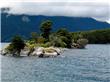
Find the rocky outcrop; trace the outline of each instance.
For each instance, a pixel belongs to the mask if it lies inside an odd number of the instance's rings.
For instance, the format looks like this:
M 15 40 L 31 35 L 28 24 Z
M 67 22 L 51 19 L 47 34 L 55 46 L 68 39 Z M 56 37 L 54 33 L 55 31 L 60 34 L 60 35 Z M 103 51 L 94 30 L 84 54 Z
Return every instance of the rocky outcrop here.
M 72 48 L 83 49 L 84 49 L 87 44 L 88 44 L 88 40 L 86 39 L 78 39 L 76 43 L 73 42 L 71 46 Z
M 9 52 L 5 51 L 5 49 L 2 49 L 0 52 L 0 54 L 5 56 L 5 55 Z
M 41 47 L 36 47 L 36 48 L 29 50 L 31 49 L 25 48 L 22 50 L 21 49 L 20 56 L 35 56 L 43 58 L 48 57 L 55 57 L 61 54 L 61 49 L 52 47 L 47 48 Z M 2 55 L 6 55 L 6 56 L 10 54 L 10 56 L 13 56 L 13 54 L 11 54 L 5 51 L 5 49 L 4 49 L 0 51 L 2 52 L 1 53 Z
M 33 52 L 34 53 L 29 54 L 32 56 L 45 57 L 55 57 L 59 55 L 60 55 L 61 50 L 57 48 L 53 48 L 51 47 L 47 48 L 39 47 L 40 48 L 36 48 Z
M 43 47 L 38 47 L 40 48 L 35 48 L 35 50 L 29 55 L 34 56 L 41 56 L 39 55 L 43 54 Z

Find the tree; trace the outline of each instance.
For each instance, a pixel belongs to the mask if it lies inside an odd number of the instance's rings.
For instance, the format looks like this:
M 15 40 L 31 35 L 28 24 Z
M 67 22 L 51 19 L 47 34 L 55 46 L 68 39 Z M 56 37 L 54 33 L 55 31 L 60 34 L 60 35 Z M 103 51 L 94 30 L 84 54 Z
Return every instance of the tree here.
M 38 35 L 37 34 L 36 32 L 31 32 L 31 39 L 36 42 L 37 40 Z
M 52 34 L 49 36 L 50 44 L 51 46 L 60 47 L 66 47 L 68 45 L 62 40 L 62 36 L 60 36 L 56 34 Z
M 64 28 L 59 29 L 57 32 L 56 31 L 57 35 L 59 35 L 61 39 L 64 43 L 66 43 L 66 47 L 69 48 L 71 48 L 72 41 L 72 37 L 68 30 Z
M 61 36 L 64 36 L 68 35 L 69 32 L 68 31 L 66 28 L 60 28 L 56 33 Z
M 25 44 L 21 37 L 19 36 L 15 36 L 12 40 L 11 44 L 9 45 L 7 49 L 14 55 L 15 54 L 18 56 L 20 56 L 20 53 L 23 48 L 24 50 Z
M 46 39 L 47 42 L 49 39 L 50 31 L 52 30 L 51 26 L 52 28 L 52 21 L 48 20 L 47 20 L 43 22 L 42 22 L 40 26 L 40 29 L 42 33 L 42 37 Z
M 110 29 L 104 29 L 100 30 L 95 30 L 83 32 L 80 33 L 84 36 L 82 37 L 88 39 L 90 44 L 101 44 L 110 43 Z
M 41 43 L 40 44 L 44 43 L 45 39 L 43 37 L 39 37 L 37 40 L 37 43 Z

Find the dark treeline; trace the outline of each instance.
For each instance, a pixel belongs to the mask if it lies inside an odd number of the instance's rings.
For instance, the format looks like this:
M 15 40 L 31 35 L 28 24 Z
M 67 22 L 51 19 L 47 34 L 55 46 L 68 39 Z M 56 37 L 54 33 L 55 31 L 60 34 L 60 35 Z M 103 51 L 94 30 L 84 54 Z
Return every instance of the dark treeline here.
M 110 29 L 103 29 L 101 30 L 94 30 L 90 31 L 78 32 L 72 32 L 72 37 L 73 35 L 75 41 L 76 40 L 79 38 L 84 38 L 88 39 L 90 45 L 91 44 L 105 44 L 110 43 Z

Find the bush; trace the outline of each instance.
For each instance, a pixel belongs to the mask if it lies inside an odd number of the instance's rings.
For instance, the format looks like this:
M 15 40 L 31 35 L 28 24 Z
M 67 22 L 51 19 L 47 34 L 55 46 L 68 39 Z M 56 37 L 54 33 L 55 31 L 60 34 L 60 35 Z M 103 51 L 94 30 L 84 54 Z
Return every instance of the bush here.
M 40 44 L 45 42 L 45 38 L 40 37 L 37 39 L 37 43 L 41 43 Z
M 6 52 L 9 52 L 7 53 L 12 54 L 14 49 L 14 46 L 11 44 L 10 44 L 5 48 Z
M 36 44 L 37 47 L 49 47 L 49 45 L 45 43 L 46 44 L 41 43 L 43 44 Z
M 58 35 L 63 36 L 67 36 L 69 32 L 68 31 L 66 28 L 61 28 L 55 33 Z
M 37 43 L 33 40 L 30 40 L 26 41 L 26 44 L 35 44 Z
M 21 49 L 24 49 L 25 45 L 25 44 L 21 37 L 19 36 L 15 36 L 12 40 L 11 44 L 6 48 L 6 50 L 14 55 L 16 52 L 16 55 L 20 56 Z
M 72 40 L 72 36 L 67 29 L 63 28 L 59 29 L 56 33 L 60 38 L 62 42 L 65 46 L 63 47 L 71 48 Z
M 66 47 L 66 43 L 62 40 L 61 36 L 55 34 L 51 34 L 49 38 L 50 42 L 51 45 L 55 47 Z
M 37 41 L 38 34 L 35 32 L 31 32 L 31 39 L 35 41 L 36 43 Z
M 31 41 L 27 41 L 26 43 L 26 47 L 29 51 L 27 55 L 29 56 L 35 49 L 35 48 L 37 45 L 33 40 Z
M 32 44 L 26 43 L 26 47 L 29 49 L 31 49 L 37 46 L 35 45 L 37 44 Z
M 82 34 L 80 33 L 82 32 L 73 32 L 75 33 L 71 33 L 72 37 L 72 39 L 74 42 L 75 43 L 78 41 L 76 40 L 83 38 Z

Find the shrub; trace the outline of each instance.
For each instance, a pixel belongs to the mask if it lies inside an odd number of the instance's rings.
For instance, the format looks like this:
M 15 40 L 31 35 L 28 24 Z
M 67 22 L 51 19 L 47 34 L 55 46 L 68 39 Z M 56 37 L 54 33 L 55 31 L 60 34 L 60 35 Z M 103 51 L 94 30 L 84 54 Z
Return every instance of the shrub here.
M 50 40 L 51 45 L 57 47 L 66 47 L 66 43 L 62 40 L 61 36 L 55 34 L 51 34 L 49 38 Z
M 61 36 L 65 36 L 68 35 L 69 32 L 68 31 L 66 28 L 62 28 L 60 29 L 59 29 L 56 33 Z
M 70 48 L 71 48 L 72 41 L 72 37 L 71 33 L 68 32 L 70 31 L 66 30 L 68 29 L 63 28 L 59 29 L 56 33 L 59 37 L 60 35 L 60 38 L 63 44 L 66 44 L 65 47 Z
M 38 45 L 33 41 L 28 41 L 26 42 L 26 46 L 28 49 L 32 49 Z
M 11 44 L 6 48 L 6 50 L 14 55 L 16 52 L 17 54 L 15 55 L 20 56 L 21 49 L 24 49 L 25 45 L 25 44 L 21 37 L 19 36 L 15 36 L 12 40 Z
M 13 47 L 15 47 L 11 44 L 10 44 L 5 48 L 6 52 L 8 52 L 9 54 L 13 54 L 12 53 L 14 49 Z
M 35 41 L 36 43 L 37 39 L 38 36 L 36 32 L 31 32 L 31 39 Z
M 41 37 L 40 36 L 37 40 L 37 43 L 41 43 L 40 44 L 45 42 L 45 38 Z

